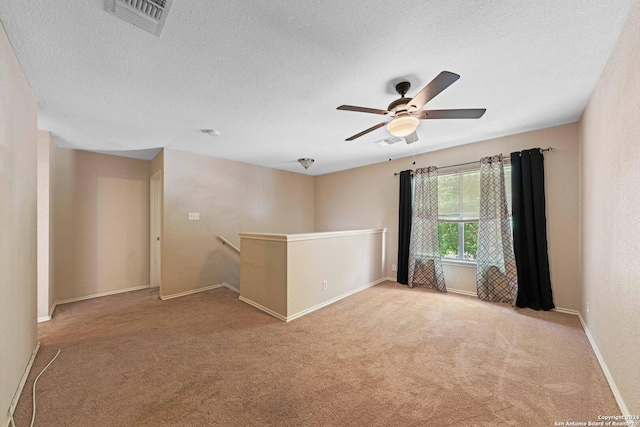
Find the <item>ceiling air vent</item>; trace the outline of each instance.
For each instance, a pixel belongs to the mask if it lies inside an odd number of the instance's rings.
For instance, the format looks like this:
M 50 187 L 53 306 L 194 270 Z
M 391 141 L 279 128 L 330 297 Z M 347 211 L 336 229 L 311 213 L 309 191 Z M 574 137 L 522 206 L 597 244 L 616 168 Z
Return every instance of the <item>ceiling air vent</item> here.
M 173 0 L 106 0 L 105 7 L 108 12 L 134 25 L 159 37 Z
M 394 136 L 390 136 L 390 137 L 377 141 L 375 143 L 382 147 L 390 145 L 392 145 L 403 140 L 402 138 Z

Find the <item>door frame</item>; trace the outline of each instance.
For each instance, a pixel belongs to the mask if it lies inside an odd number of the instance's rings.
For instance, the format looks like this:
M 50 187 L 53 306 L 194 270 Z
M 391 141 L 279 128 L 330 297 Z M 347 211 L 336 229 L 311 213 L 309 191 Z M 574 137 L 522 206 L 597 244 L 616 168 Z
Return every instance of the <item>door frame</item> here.
M 159 170 L 150 177 L 150 268 L 150 287 L 161 287 L 161 275 L 162 221 L 162 170 Z

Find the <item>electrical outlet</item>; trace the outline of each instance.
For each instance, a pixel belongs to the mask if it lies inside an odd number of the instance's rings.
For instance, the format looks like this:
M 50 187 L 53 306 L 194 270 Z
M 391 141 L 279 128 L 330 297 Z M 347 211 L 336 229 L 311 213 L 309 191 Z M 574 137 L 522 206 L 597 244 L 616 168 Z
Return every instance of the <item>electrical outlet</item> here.
M 327 290 L 327 281 L 323 281 L 323 289 L 326 290 Z
M 392 271 L 395 272 L 397 271 L 397 266 L 396 264 L 392 264 Z
M 199 213 L 195 212 L 189 212 L 188 217 L 189 220 L 199 220 Z
M 589 314 L 590 309 L 590 305 L 588 301 L 586 304 L 586 313 Z

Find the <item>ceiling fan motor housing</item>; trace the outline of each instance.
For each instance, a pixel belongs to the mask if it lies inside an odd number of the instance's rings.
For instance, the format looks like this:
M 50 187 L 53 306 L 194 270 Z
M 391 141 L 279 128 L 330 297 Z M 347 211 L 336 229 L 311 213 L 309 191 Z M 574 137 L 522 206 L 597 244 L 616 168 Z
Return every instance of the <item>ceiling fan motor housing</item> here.
M 402 97 L 394 101 L 388 106 L 387 110 L 396 113 L 406 111 L 406 106 L 411 100 L 411 98 Z
M 406 106 L 412 98 L 406 98 L 405 95 L 409 90 L 411 86 L 410 82 L 404 81 L 398 83 L 395 87 L 396 91 L 401 97 L 393 102 L 388 106 L 387 110 L 396 113 L 407 111 Z
M 397 93 L 401 95 L 401 97 L 405 97 L 403 96 L 409 91 L 411 86 L 410 82 L 404 81 L 397 84 L 396 84 L 395 88 Z

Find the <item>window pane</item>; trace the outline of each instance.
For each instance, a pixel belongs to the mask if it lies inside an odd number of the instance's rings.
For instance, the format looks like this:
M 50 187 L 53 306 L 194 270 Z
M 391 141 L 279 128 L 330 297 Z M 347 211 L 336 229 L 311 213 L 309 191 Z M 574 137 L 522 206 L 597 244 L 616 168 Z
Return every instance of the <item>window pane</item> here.
M 507 207 L 509 215 L 513 214 L 512 213 L 512 209 L 511 188 L 511 166 L 510 165 L 504 167 L 505 190 L 506 195 Z
M 466 172 L 462 174 L 463 185 L 462 186 L 463 192 L 462 199 L 463 197 L 462 218 L 460 219 L 478 219 L 479 215 L 480 184 L 480 173 L 477 171 Z
M 450 219 L 458 219 L 460 210 L 459 203 L 460 205 L 459 194 L 459 178 L 458 174 L 450 174 L 448 175 L 443 175 L 438 177 L 438 202 L 439 206 L 438 208 L 440 217 Z
M 479 170 L 472 170 L 474 171 L 458 172 L 440 176 L 438 182 L 439 218 L 443 220 L 477 220 L 479 215 L 480 175 Z
M 439 222 L 438 226 L 440 245 L 440 253 L 442 257 L 449 258 L 458 258 L 459 240 L 459 228 L 458 223 L 451 223 Z
M 464 223 L 464 259 L 469 260 L 476 260 L 477 249 L 478 223 Z

